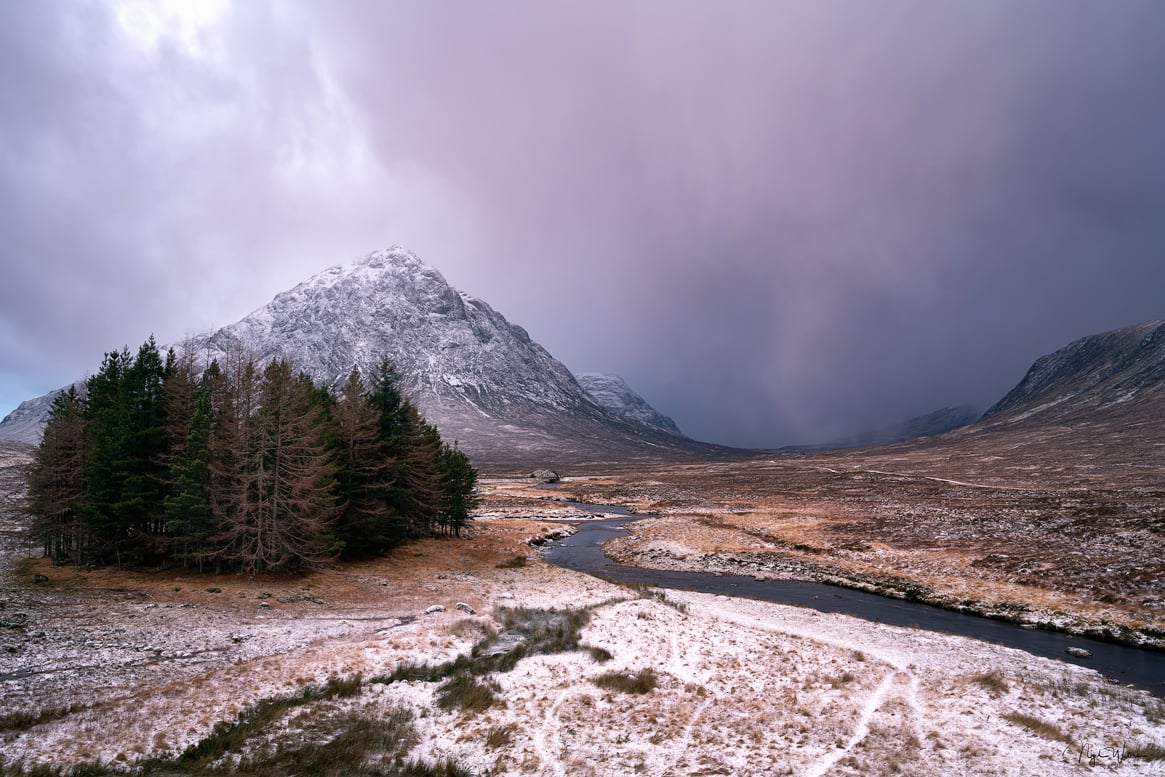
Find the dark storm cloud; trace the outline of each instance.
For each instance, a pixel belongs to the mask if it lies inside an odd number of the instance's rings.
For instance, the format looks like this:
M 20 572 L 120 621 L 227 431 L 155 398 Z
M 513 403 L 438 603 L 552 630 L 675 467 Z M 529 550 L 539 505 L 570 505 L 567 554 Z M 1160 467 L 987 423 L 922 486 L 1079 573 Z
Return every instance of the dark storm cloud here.
M 165 323 L 177 329 L 225 323 L 315 270 L 386 243 L 406 243 L 464 290 L 486 299 L 575 370 L 615 370 L 696 437 L 739 444 L 772 445 L 849 433 L 964 401 L 988 405 L 1017 381 L 1033 358 L 1083 334 L 1164 315 L 1165 138 L 1165 7 L 1155 2 L 1114 4 L 1058 1 L 1023 3 L 633 3 L 542 4 L 241 3 L 205 36 L 214 56 L 193 55 L 174 45 L 146 56 L 130 52 L 110 16 L 90 7 L 20 5 L 17 29 L 5 24 L 4 72 L 27 74 L 3 101 L 3 211 L 17 285 L 4 290 L 4 363 L 32 372 L 33 352 L 98 351 Z M 162 288 L 156 303 L 113 315 L 134 331 L 86 329 L 102 295 L 122 301 Z M 76 310 L 51 324 L 44 313 L 68 301 Z

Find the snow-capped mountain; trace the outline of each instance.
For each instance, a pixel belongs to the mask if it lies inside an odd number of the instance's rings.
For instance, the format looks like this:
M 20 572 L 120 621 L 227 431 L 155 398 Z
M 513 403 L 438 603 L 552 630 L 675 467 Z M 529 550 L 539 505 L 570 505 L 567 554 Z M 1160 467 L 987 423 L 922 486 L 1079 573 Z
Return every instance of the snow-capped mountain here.
M 589 397 L 569 370 L 529 337 L 525 330 L 509 322 L 486 303 L 451 287 L 440 273 L 403 248 L 394 247 L 318 273 L 237 322 L 184 344 L 207 359 L 220 358 L 241 347 L 262 361 L 284 357 L 318 382 L 339 385 L 354 367 L 369 376 L 386 355 L 401 374 L 403 388 L 448 441 L 456 441 L 470 455 L 490 463 L 546 464 L 665 453 L 682 453 L 695 444 L 685 438 L 611 412 Z M 23 404 L 12 416 L 26 438 L 31 415 L 42 423 L 52 397 L 46 396 Z M 7 421 L 0 425 L 0 438 L 8 438 Z
M 639 422 L 676 436 L 684 436 L 672 419 L 660 413 L 642 397 L 628 386 L 621 376 L 604 373 L 578 373 L 576 378 L 586 393 L 598 404 L 618 416 Z
M 451 287 L 440 273 L 403 248 L 393 247 L 324 271 L 276 297 L 271 302 L 233 325 L 194 339 L 192 347 L 218 357 L 241 345 L 263 360 L 283 356 L 320 382 L 340 384 L 353 368 L 370 375 L 384 355 L 393 361 L 402 378 L 402 387 L 446 438 L 481 460 L 530 463 L 583 458 L 598 454 L 622 456 L 681 447 L 688 441 L 621 417 L 592 400 L 565 366 L 485 302 Z

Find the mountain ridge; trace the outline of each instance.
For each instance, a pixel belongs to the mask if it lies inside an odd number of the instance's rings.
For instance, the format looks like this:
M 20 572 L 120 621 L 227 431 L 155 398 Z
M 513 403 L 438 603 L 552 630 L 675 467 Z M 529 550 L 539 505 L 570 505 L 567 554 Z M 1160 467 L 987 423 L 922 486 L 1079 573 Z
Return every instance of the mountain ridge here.
M 591 373 L 576 373 L 576 379 L 591 399 L 609 411 L 621 417 L 639 422 L 677 437 L 687 437 L 680 430 L 673 419 L 661 413 L 653 407 L 640 395 L 631 388 L 622 377 L 611 373 Z
M 1055 351 L 1040 357 L 1034 362 L 1020 382 L 998 402 L 984 413 L 983 421 L 1018 421 L 1050 411 L 1049 415 L 1059 417 L 1076 412 L 1108 408 L 1130 402 L 1165 401 L 1165 319 L 1158 319 L 1082 337 Z
M 193 337 L 183 344 L 207 362 L 244 350 L 260 362 L 283 357 L 318 382 L 337 386 L 355 369 L 369 376 L 386 356 L 401 375 L 401 387 L 448 441 L 456 442 L 478 462 L 519 466 L 601 460 L 612 455 L 622 458 L 721 454 L 732 449 L 698 443 L 603 407 L 584 390 L 570 370 L 488 304 L 449 285 L 440 272 L 398 245 L 325 269 L 284 292 L 235 323 Z M 56 391 L 23 404 L 0 425 L 1 435 L 35 443 Z

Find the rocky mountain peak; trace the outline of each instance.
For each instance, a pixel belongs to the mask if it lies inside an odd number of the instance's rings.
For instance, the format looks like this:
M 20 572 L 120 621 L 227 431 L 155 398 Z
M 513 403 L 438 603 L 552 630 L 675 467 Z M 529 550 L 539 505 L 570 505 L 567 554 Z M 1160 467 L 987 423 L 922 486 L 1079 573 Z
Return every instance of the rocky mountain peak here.
M 369 376 L 386 356 L 397 367 L 403 389 L 445 436 L 480 461 L 542 465 L 593 459 L 689 454 L 699 445 L 681 437 L 671 421 L 660 415 L 629 389 L 624 389 L 639 415 L 656 416 L 664 422 L 649 424 L 632 415 L 607 409 L 589 395 L 564 365 L 483 301 L 450 287 L 441 273 L 401 246 L 394 246 L 319 272 L 232 325 L 193 338 L 185 345 L 209 361 L 244 349 L 262 362 L 285 357 L 319 383 L 340 385 L 354 368 Z M 39 437 L 53 394 L 25 402 L 0 428 L 0 440 L 15 436 L 33 443 Z
M 679 437 L 684 436 L 673 420 L 655 409 L 641 396 L 629 387 L 622 377 L 607 373 L 579 373 L 576 377 L 582 387 L 595 402 L 618 416 L 635 421 Z

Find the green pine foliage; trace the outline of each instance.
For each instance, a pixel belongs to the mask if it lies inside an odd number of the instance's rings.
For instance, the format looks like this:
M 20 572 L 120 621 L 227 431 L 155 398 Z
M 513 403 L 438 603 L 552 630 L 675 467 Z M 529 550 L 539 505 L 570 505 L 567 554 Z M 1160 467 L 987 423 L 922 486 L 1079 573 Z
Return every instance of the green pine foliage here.
M 336 558 L 374 557 L 388 552 L 409 538 L 461 534 L 475 506 L 476 471 L 458 447 L 447 445 L 400 389 L 398 374 L 386 359 L 366 382 L 356 370 L 336 392 L 311 380 L 280 359 L 260 368 L 251 355 L 238 350 L 200 369 L 193 353 L 161 355 L 152 337 L 132 357 L 128 349 L 107 353 L 98 372 L 86 381 L 84 391 L 68 390 L 56 398 L 28 480 L 34 529 L 54 563 L 180 564 L 198 569 L 274 572 L 319 566 Z
M 86 462 L 85 399 L 71 386 L 54 399 L 40 445 L 37 449 L 29 476 L 30 508 L 37 517 L 32 531 L 43 540 L 45 556 L 60 564 L 69 556 L 81 561 L 84 541 L 82 516 L 85 512 L 85 496 L 84 471 Z

